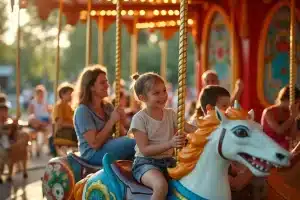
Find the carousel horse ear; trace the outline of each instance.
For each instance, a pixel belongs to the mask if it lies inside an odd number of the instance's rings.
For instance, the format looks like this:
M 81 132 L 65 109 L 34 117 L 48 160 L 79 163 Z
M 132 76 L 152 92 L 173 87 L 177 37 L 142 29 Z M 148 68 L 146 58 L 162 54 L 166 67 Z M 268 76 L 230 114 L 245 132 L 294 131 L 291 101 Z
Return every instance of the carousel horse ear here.
M 254 120 L 255 116 L 254 110 L 252 108 L 248 113 L 250 117 L 251 120 Z
M 216 115 L 219 120 L 223 123 L 225 123 L 227 120 L 226 116 L 223 114 L 223 112 L 216 107 L 215 106 Z
M 234 108 L 237 109 L 241 109 L 241 107 L 237 100 L 235 100 L 234 103 Z

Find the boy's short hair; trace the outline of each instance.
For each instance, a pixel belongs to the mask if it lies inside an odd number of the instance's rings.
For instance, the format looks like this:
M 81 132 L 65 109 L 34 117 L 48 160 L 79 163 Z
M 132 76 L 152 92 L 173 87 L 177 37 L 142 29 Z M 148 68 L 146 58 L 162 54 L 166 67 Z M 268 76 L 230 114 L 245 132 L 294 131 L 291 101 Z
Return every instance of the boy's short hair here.
M 203 74 L 202 73 L 201 80 L 203 80 L 210 74 L 215 75 L 218 79 L 218 75 L 216 71 L 214 70 L 206 70 Z
M 230 93 L 224 88 L 220 86 L 216 85 L 210 85 L 203 88 L 200 93 L 199 98 L 200 105 L 204 113 L 207 113 L 206 107 L 207 105 L 216 106 L 216 104 L 218 100 L 219 97 L 224 97 L 222 96 L 230 97 Z
M 65 83 L 60 84 L 57 90 L 59 98 L 62 99 L 62 95 L 68 92 L 69 91 L 74 91 L 74 86 L 71 84 L 67 82 L 63 82 Z

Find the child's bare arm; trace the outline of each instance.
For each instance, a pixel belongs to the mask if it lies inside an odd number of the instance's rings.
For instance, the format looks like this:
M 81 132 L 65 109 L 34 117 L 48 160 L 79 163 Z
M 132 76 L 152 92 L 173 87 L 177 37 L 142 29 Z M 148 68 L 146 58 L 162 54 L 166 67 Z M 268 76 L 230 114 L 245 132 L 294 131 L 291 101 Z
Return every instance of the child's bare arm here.
M 169 141 L 164 143 L 158 144 L 149 144 L 149 141 L 146 133 L 143 132 L 136 129 L 133 129 L 132 131 L 134 135 L 136 142 L 137 146 L 138 144 L 139 149 L 144 156 L 154 156 L 162 153 L 172 148 L 178 147 L 182 147 L 184 145 L 185 141 L 185 135 L 176 135 Z
M 291 128 L 295 120 L 294 117 L 290 116 L 283 124 L 279 124 L 274 118 L 272 114 L 272 113 L 267 110 L 266 113 L 263 114 L 266 120 L 269 125 L 278 135 L 282 135 L 286 134 L 286 131 Z

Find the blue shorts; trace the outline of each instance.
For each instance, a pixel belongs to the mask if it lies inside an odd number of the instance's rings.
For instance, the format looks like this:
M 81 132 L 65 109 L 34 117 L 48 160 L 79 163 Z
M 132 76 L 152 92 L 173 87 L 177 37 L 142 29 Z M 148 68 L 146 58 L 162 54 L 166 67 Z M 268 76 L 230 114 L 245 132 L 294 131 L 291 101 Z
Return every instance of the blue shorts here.
M 144 174 L 148 171 L 154 169 L 161 171 L 167 178 L 167 168 L 172 167 L 174 167 L 176 164 L 176 160 L 173 158 L 172 157 L 159 159 L 144 157 L 136 157 L 133 164 L 132 171 L 134 178 L 140 183 L 141 183 L 141 179 Z
M 43 122 L 49 123 L 50 121 L 50 117 L 48 116 L 44 116 L 42 117 L 38 117 L 39 120 Z

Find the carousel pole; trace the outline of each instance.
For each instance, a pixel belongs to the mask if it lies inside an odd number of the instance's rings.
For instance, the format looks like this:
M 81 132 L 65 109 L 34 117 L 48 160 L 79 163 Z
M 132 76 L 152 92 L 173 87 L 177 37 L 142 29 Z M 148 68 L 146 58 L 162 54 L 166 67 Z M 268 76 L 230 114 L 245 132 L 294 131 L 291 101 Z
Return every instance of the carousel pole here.
M 295 102 L 295 88 L 296 72 L 295 74 L 296 66 L 296 53 L 295 38 L 296 40 L 295 33 L 295 0 L 291 0 L 291 4 L 290 21 L 290 59 L 290 79 L 289 83 L 290 91 L 290 106 L 294 104 Z
M 21 116 L 20 96 L 21 87 L 20 84 L 20 47 L 21 34 L 20 19 L 20 2 L 17 0 L 14 5 L 14 9 L 17 13 L 17 39 L 16 43 L 17 47 L 16 58 L 16 119 L 18 120 Z
M 104 18 L 103 16 L 99 16 L 98 23 L 98 64 L 104 65 L 102 64 L 104 64 L 103 53 L 104 35 Z
M 296 22 L 295 13 L 295 0 L 291 0 L 290 13 L 290 55 L 289 53 L 290 59 L 290 76 L 289 85 L 290 91 L 289 89 L 290 95 L 290 106 L 294 105 L 295 103 L 295 91 L 296 73 L 296 69 L 297 65 L 296 60 L 296 37 L 295 26 Z M 300 142 L 298 142 L 292 152 L 295 152 L 298 148 L 300 144 Z M 295 141 L 291 141 L 291 145 L 293 146 Z
M 187 60 L 187 24 L 188 4 L 188 0 L 181 0 L 180 3 L 180 20 L 179 41 L 179 62 L 178 69 L 179 67 L 178 74 L 178 99 L 177 112 L 178 134 L 183 134 L 184 128 L 185 118 L 185 108 L 186 86 L 186 82 Z M 180 149 L 176 149 L 176 153 Z
M 121 87 L 120 83 L 121 79 L 121 27 L 121 16 L 122 4 L 122 0 L 117 0 L 116 7 L 117 14 L 116 17 L 116 49 L 115 68 L 115 80 L 116 84 L 115 91 L 116 99 L 115 103 L 115 107 L 118 107 L 120 104 L 120 91 Z M 119 137 L 120 135 L 120 123 L 119 121 L 116 125 L 116 128 L 115 137 Z
M 92 29 L 91 16 L 92 0 L 88 0 L 87 5 L 87 10 L 88 14 L 87 16 L 86 33 L 86 61 L 85 65 L 88 66 L 91 64 L 91 45 Z
M 160 74 L 164 80 L 167 80 L 167 61 L 168 45 L 168 41 L 164 38 L 165 39 L 161 40 L 159 46 L 160 44 L 161 56 L 161 61 L 160 70 Z M 164 29 L 163 31 L 165 31 Z
M 62 18 L 63 4 L 63 0 L 60 0 L 59 2 L 59 6 L 58 23 L 58 29 L 57 38 L 56 55 L 56 64 L 55 77 L 54 88 L 53 88 L 55 96 L 55 102 L 57 102 L 57 91 L 59 79 L 60 65 L 60 38 L 62 26 Z
M 133 28 L 132 34 L 131 37 L 131 70 L 131 74 L 133 74 L 137 72 L 137 64 L 138 46 L 138 29 L 136 28 L 136 24 L 138 20 L 137 17 L 134 17 L 133 24 L 132 28 Z M 134 97 L 132 94 L 130 97 L 130 108 L 133 109 L 135 105 Z

